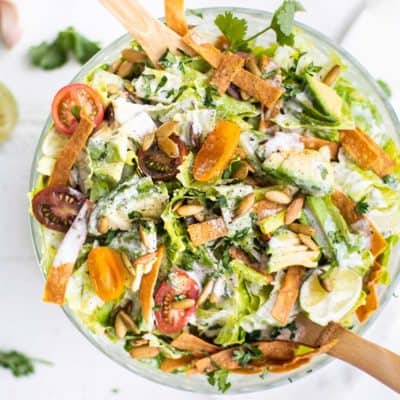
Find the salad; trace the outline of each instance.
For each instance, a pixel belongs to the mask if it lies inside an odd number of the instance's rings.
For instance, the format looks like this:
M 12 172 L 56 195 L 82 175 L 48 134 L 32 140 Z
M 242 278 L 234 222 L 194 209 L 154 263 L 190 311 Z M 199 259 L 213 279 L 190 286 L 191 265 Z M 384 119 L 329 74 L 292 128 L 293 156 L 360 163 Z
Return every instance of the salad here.
M 322 326 L 334 321 L 351 329 L 356 319 L 363 323 L 378 308 L 377 285 L 389 283 L 388 261 L 397 239 L 400 213 L 399 150 L 385 128 L 375 104 L 345 77 L 346 67 L 338 55 L 322 53 L 293 24 L 294 14 L 303 9 L 297 1 L 285 0 L 266 29 L 247 39 L 247 22 L 228 11 L 215 18 L 215 27 L 201 25 L 188 29 L 183 8 L 167 7 L 167 25 L 180 34 L 191 54 L 166 52 L 155 66 L 136 40 L 112 63 L 100 65 L 89 73 L 83 82 L 64 86 L 54 97 L 51 113 L 54 123 L 44 139 L 41 157 L 36 166 L 40 176 L 31 195 L 31 210 L 42 228 L 42 265 L 46 278 L 43 301 L 68 306 L 89 330 L 123 347 L 137 362 L 147 363 L 167 373 L 207 374 L 209 382 L 225 392 L 229 387 L 229 373 L 258 374 L 287 371 L 299 367 L 336 344 L 332 342 L 310 347 L 297 342 L 299 314 Z

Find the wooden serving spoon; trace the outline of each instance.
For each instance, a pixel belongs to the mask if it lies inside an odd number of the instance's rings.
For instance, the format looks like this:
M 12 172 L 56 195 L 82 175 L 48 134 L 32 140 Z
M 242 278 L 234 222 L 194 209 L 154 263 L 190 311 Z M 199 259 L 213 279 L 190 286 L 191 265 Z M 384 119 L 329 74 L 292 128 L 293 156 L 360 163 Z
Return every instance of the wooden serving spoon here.
M 194 52 L 182 41 L 180 36 L 166 26 L 161 22 L 155 18 L 140 4 L 135 0 L 100 0 L 103 5 L 123 24 L 128 31 L 140 44 L 155 66 L 159 59 L 163 56 L 168 48 L 172 53 L 181 50 L 190 55 L 194 55 Z
M 398 393 L 400 393 L 400 356 L 355 334 L 347 329 L 336 323 L 331 323 L 324 327 L 313 322 L 301 314 L 296 320 L 298 328 L 298 333 L 295 340 L 310 346 L 318 346 L 337 338 L 337 344 L 327 353 L 352 365 L 372 376 Z
M 327 353 L 356 367 L 372 376 L 400 394 L 400 356 L 384 348 L 366 340 L 337 324 L 331 323 L 326 328 L 314 323 L 304 316 L 299 316 L 296 321 L 299 328 L 296 341 L 312 346 L 317 346 L 337 338 L 337 344 Z M 135 0 L 100 0 L 109 11 L 114 14 L 140 44 L 155 65 L 168 48 L 172 53 L 181 50 L 190 55 L 194 54 L 192 50 L 186 46 L 178 35 L 155 18 Z

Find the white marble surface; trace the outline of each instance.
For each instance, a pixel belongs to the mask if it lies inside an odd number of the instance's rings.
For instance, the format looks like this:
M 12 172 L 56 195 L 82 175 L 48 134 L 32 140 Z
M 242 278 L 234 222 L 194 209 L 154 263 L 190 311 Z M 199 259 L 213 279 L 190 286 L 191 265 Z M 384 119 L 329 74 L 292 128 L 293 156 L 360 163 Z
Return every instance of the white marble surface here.
M 38 366 L 36 374 L 26 378 L 14 379 L 8 371 L 0 370 L 0 400 L 27 399 L 56 400 L 122 400 L 141 397 L 179 400 L 184 399 L 204 399 L 208 396 L 183 393 L 149 382 L 126 371 L 102 355 L 81 336 L 57 307 L 42 304 L 40 300 L 43 283 L 35 262 L 30 239 L 27 212 L 28 179 L 33 152 L 42 126 L 49 110 L 50 101 L 56 89 L 68 82 L 80 67 L 74 63 L 54 72 L 44 72 L 32 69 L 27 63 L 26 52 L 30 45 L 52 37 L 61 28 L 72 25 L 90 37 L 98 39 L 105 44 L 122 34 L 123 30 L 96 0 L 18 0 L 24 23 L 24 39 L 11 53 L 0 47 L 0 80 L 5 82 L 13 91 L 19 102 L 21 118 L 17 129 L 10 141 L 0 146 L 0 204 L 2 228 L 0 234 L 0 348 L 17 348 L 31 355 L 54 361 L 54 367 Z M 247 400 L 257 399 L 282 400 L 298 397 L 311 400 L 331 400 L 336 399 L 349 400 L 355 398 L 389 400 L 399 397 L 367 376 L 338 361 L 334 361 L 326 367 L 294 384 L 269 391 L 245 396 Z M 339 0 L 333 1 L 301 0 L 308 10 L 300 19 L 335 39 L 339 39 L 361 5 L 362 0 Z M 400 330 L 399 299 L 393 298 L 376 323 L 369 331 L 367 337 L 386 346 L 394 351 L 400 352 L 398 334 Z M 273 9 L 280 0 L 187 0 L 188 7 L 228 5 Z M 147 0 L 146 3 L 155 15 L 161 15 L 162 0 Z

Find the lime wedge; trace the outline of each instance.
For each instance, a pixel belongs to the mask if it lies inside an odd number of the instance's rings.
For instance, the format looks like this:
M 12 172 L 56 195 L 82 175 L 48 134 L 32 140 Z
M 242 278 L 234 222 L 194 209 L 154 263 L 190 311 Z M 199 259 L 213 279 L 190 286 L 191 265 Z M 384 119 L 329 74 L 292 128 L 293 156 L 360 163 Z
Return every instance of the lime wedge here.
M 0 82 L 0 141 L 8 139 L 15 127 L 18 119 L 18 110 L 16 101 L 13 95 L 5 85 Z
M 331 273 L 333 288 L 329 293 L 322 287 L 318 278 L 318 273 L 314 272 L 303 284 L 300 293 L 300 305 L 303 310 L 308 313 L 308 316 L 312 321 L 321 325 L 325 325 L 331 321 L 339 322 L 356 304 L 361 294 L 362 288 L 362 277 L 350 269 L 338 268 Z

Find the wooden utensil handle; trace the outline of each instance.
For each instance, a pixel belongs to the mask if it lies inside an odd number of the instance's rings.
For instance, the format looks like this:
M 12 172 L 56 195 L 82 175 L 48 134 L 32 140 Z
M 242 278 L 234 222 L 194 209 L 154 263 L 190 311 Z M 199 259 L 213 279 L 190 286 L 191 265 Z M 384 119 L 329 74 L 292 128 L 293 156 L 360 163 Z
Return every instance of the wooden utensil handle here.
M 400 356 L 351 332 L 343 328 L 334 335 L 338 339 L 338 343 L 332 348 L 329 354 L 346 362 L 356 367 L 374 377 L 398 393 L 400 393 Z

